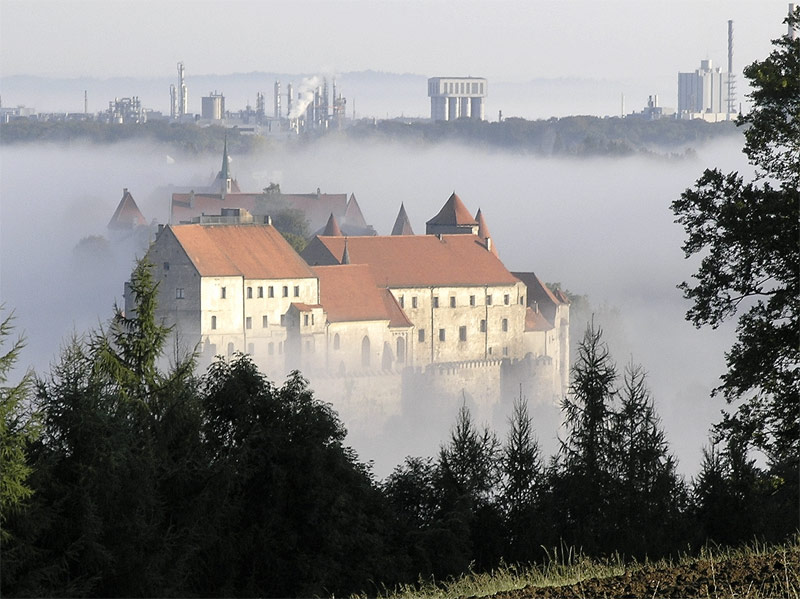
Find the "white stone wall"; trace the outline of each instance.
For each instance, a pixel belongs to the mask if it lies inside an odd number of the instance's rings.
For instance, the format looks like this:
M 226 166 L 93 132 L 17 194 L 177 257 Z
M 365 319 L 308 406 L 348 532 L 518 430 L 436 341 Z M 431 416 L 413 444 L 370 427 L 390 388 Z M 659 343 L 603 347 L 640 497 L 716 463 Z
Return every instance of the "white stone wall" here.
M 415 327 L 414 337 L 411 342 L 413 346 L 413 365 L 419 367 L 433 363 L 508 357 L 516 359 L 523 357 L 523 341 L 525 310 L 524 297 L 526 288 L 524 284 L 518 283 L 513 285 L 495 286 L 415 288 L 395 288 L 391 291 Z M 486 299 L 491 296 L 491 305 Z

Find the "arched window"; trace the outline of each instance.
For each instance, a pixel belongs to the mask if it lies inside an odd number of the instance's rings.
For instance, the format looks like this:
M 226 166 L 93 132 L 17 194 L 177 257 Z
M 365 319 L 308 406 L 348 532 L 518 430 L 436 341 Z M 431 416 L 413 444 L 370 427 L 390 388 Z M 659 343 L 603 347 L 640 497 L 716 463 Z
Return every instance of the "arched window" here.
M 217 317 L 215 316 L 211 316 L 211 329 L 216 329 L 217 327 Z
M 396 347 L 397 361 L 400 363 L 405 363 L 405 341 L 403 337 L 397 337 Z
M 335 350 L 339 350 L 340 346 L 340 337 L 338 333 L 336 333 L 334 337 L 333 344 L 333 349 Z
M 393 355 L 392 350 L 389 343 L 385 341 L 382 356 L 382 370 L 391 370 L 393 361 Z
M 362 340 L 362 347 L 361 356 L 362 366 L 366 368 L 370 367 L 370 342 L 368 336 L 364 336 Z

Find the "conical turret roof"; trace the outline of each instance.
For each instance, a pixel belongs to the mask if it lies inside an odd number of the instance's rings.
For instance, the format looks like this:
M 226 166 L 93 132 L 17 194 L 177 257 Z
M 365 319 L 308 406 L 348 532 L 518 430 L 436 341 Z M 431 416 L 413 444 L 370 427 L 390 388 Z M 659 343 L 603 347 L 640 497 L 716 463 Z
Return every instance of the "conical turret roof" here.
M 123 196 L 107 226 L 110 229 L 131 229 L 136 226 L 146 225 L 146 221 L 128 189 L 124 187 L 123 192 Z
M 489 231 L 484 217 L 480 208 L 479 208 L 474 219 L 478 222 L 478 237 L 490 246 L 489 248 L 493 254 L 498 255 L 496 247 Z M 487 240 L 492 240 L 488 242 Z
M 402 202 L 401 206 L 392 230 L 391 235 L 414 235 L 414 233 Z
M 323 236 L 342 236 L 342 232 L 336 220 L 335 216 L 331 213 L 328 220 L 324 230 L 321 234 Z

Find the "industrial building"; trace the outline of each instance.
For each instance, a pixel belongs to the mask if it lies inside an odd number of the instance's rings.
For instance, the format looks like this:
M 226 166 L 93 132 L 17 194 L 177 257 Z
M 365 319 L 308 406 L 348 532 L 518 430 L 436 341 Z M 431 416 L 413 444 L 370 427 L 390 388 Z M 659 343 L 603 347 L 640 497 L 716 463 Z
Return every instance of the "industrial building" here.
M 431 119 L 435 121 L 446 121 L 453 120 L 463 117 L 478 120 L 485 120 L 485 99 L 489 90 L 486 78 L 464 77 L 435 77 L 428 79 L 428 95 L 431 99 Z
M 216 120 L 222 120 L 225 116 L 225 100 L 224 95 L 215 91 L 216 92 L 209 92 L 208 96 L 202 97 L 201 102 L 201 115 L 203 119 Z
M 700 68 L 692 72 L 678 73 L 678 114 L 680 118 L 687 119 L 697 118 L 713 122 L 726 120 L 730 120 L 736 112 L 736 95 L 735 76 L 733 72 L 733 21 L 728 20 L 728 71 L 723 73 L 719 67 L 714 67 L 710 59 L 701 60 Z

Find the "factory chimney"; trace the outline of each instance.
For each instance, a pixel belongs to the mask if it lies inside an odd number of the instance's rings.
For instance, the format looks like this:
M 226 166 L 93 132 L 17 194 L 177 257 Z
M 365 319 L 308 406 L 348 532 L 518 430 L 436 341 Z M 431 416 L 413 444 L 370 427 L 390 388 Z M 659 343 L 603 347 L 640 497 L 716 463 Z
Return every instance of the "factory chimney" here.
M 292 99 L 293 92 L 293 88 L 290 82 L 287 86 L 287 118 L 290 117 L 292 110 L 292 105 L 293 97 Z
M 792 40 L 796 39 L 798 25 L 792 25 L 791 22 L 788 26 L 788 32 L 787 34 L 789 39 Z M 794 14 L 795 6 L 793 2 L 788 5 L 788 12 L 790 16 Z
M 185 71 L 183 62 L 178 62 L 177 66 L 180 82 L 180 94 L 178 100 L 178 116 L 182 117 L 187 114 L 188 106 L 188 90 L 185 81 Z
M 88 113 L 88 92 L 86 89 L 84 92 L 84 114 L 87 115 Z
M 735 75 L 733 71 L 733 21 L 728 19 L 728 63 L 727 86 L 727 118 L 730 120 L 735 111 L 736 101 L 735 94 Z
M 275 81 L 274 88 L 274 118 L 278 120 L 281 118 L 281 95 L 280 91 L 281 89 L 281 85 L 280 81 Z

